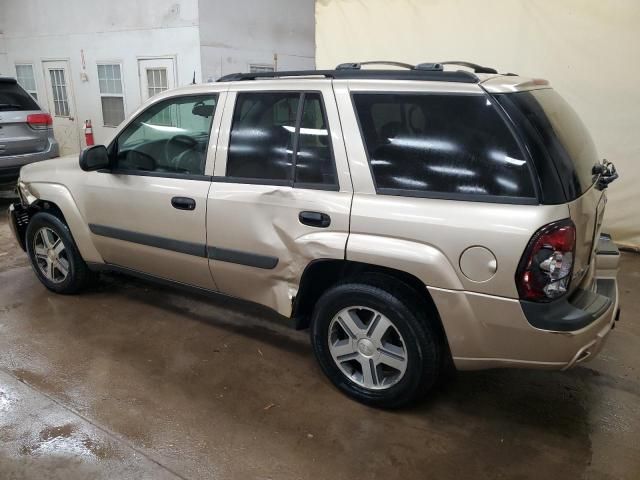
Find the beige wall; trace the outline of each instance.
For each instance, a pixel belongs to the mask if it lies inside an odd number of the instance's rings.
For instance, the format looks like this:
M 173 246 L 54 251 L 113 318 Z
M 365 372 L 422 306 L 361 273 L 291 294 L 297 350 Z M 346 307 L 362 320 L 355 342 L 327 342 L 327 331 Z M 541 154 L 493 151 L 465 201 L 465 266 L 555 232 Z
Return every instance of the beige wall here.
M 331 68 L 340 62 L 391 59 L 413 63 L 449 60 L 466 60 L 495 67 L 500 71 L 545 78 L 573 105 L 592 133 L 600 154 L 615 163 L 622 178 L 610 187 L 606 225 L 618 242 L 640 246 L 640 0 L 316 0 L 316 60 L 318 68 Z

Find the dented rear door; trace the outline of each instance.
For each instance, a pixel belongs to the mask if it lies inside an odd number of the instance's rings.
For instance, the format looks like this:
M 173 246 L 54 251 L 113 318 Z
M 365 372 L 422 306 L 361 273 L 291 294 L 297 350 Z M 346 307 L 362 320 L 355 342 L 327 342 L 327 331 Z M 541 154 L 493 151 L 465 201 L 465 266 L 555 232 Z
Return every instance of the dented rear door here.
M 310 262 L 317 259 L 343 259 L 348 235 L 352 192 L 341 129 L 330 80 L 307 80 L 302 91 L 299 82 L 276 80 L 236 84 L 231 87 L 227 98 L 216 157 L 213 182 L 209 193 L 207 211 L 207 247 L 210 268 L 220 292 L 268 306 L 289 317 L 302 273 Z

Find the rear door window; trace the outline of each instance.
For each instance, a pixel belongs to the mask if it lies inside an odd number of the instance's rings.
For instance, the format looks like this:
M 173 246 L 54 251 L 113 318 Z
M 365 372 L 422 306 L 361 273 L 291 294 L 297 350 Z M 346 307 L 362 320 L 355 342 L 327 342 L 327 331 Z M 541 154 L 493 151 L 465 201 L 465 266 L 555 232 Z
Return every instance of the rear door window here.
M 513 135 L 488 97 L 481 95 L 398 93 L 354 93 L 353 98 L 377 192 L 382 194 L 490 201 L 536 202 L 531 174 L 525 157 Z
M 321 94 L 314 92 L 238 92 L 232 122 L 227 162 L 226 173 L 227 178 L 245 183 L 262 183 L 278 185 L 288 185 L 300 188 L 337 189 L 337 182 L 329 132 Z
M 0 80 L 0 111 L 19 111 L 40 110 L 40 108 L 31 96 L 14 81 L 4 81 Z

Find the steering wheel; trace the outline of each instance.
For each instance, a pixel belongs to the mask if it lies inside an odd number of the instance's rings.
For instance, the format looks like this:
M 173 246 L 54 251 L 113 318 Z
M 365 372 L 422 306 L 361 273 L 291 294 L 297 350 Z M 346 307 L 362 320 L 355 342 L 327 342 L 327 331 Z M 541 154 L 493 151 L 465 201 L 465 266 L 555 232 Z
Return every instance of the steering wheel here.
M 165 144 L 165 159 L 173 165 L 177 165 L 175 160 L 179 160 L 185 152 L 194 149 L 198 144 L 197 140 L 187 135 L 182 134 L 178 134 L 170 138 Z M 174 155 L 171 151 L 171 145 L 176 145 L 181 150 L 178 155 Z
M 139 170 L 152 171 L 156 169 L 156 161 L 153 156 L 141 151 L 133 149 L 126 152 L 124 164 L 125 167 L 130 169 Z

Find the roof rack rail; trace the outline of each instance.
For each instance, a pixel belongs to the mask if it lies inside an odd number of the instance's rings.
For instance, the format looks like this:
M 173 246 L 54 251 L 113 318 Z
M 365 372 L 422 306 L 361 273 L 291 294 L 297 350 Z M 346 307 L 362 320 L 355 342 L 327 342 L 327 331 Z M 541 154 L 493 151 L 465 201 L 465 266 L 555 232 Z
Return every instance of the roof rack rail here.
M 445 61 L 440 63 L 440 65 L 452 65 L 461 66 L 473 69 L 474 73 L 496 74 L 499 72 L 495 69 L 490 67 L 485 67 L 474 63 L 463 61 Z
M 340 69 L 330 70 L 313 70 L 241 73 L 228 74 L 218 79 L 217 82 L 247 81 L 262 79 L 269 79 L 293 77 L 321 77 L 335 79 L 365 79 L 398 80 L 437 81 L 468 83 L 478 83 L 478 77 L 469 71 L 445 71 L 434 68 L 414 68 L 402 70 L 362 69 L 345 67 Z
M 407 63 L 394 61 L 368 61 L 364 62 L 346 63 L 339 64 L 336 68 L 336 70 L 340 70 L 353 69 L 360 70 L 362 66 L 367 65 L 386 65 L 398 67 L 407 69 L 411 70 L 415 69 L 415 66 Z

